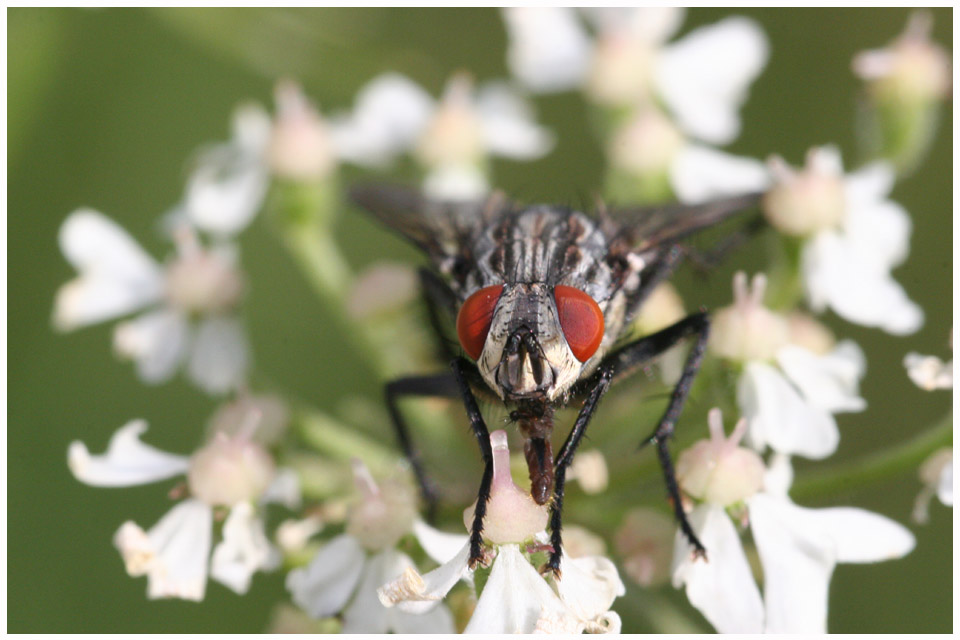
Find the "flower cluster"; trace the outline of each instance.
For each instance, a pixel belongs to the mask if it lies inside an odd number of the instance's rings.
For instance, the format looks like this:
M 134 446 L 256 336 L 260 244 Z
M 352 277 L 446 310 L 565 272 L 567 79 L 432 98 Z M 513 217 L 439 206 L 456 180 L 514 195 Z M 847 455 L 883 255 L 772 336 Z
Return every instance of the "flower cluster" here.
M 159 385 L 183 370 L 188 380 L 220 403 L 190 455 L 167 453 L 141 441 L 148 424 L 134 419 L 116 431 L 103 454 L 93 454 L 82 441 L 69 445 L 68 466 L 78 481 L 97 487 L 125 487 L 182 478 L 169 493 L 175 504 L 152 528 L 125 521 L 112 539 L 130 576 L 146 576 L 148 597 L 203 600 L 209 579 L 243 595 L 257 572 L 283 570 L 291 604 L 277 610 L 275 629 L 345 633 L 532 633 L 620 632 L 623 621 L 614 609 L 630 597 L 620 574 L 645 588 L 671 582 L 718 632 L 821 633 L 827 630 L 828 590 L 837 563 L 872 563 L 904 557 L 916 544 L 911 532 L 885 516 L 852 507 L 805 508 L 791 457 L 821 461 L 839 449 L 843 415 L 868 410 L 861 388 L 868 359 L 856 341 L 836 338 L 826 313 L 900 337 L 920 331 L 925 314 L 892 274 L 910 255 L 911 218 L 890 196 L 905 167 L 916 165 L 939 102 L 949 93 L 948 59 L 929 39 L 930 18 L 918 13 L 889 48 L 861 53 L 852 63 L 884 131 L 879 148 L 864 165 L 846 173 L 835 145 L 812 147 L 801 169 L 772 154 L 765 163 L 716 148 L 734 142 L 743 124 L 739 112 L 772 47 L 756 22 L 737 15 L 681 33 L 684 11 L 668 7 L 648 9 L 507 8 L 502 10 L 511 80 L 477 81 L 467 72 L 452 73 L 437 97 L 412 79 L 392 71 L 365 81 L 349 106 L 324 115 L 297 83 L 280 80 L 274 93 L 275 112 L 242 104 L 234 113 L 228 141 L 202 146 L 190 167 L 181 201 L 161 217 L 168 254 L 153 258 L 117 223 L 89 207 L 68 214 L 59 235 L 60 250 L 78 274 L 56 292 L 52 325 L 62 332 L 114 320 L 113 349 L 145 383 Z M 239 237 L 262 215 L 381 383 L 424 362 L 429 349 L 415 343 L 422 316 L 414 270 L 383 262 L 357 275 L 337 247 L 334 221 L 342 208 L 338 174 L 345 162 L 363 171 L 413 167 L 426 201 L 462 207 L 488 197 L 497 180 L 495 158 L 534 162 L 552 151 L 559 135 L 538 122 L 528 95 L 576 90 L 583 96 L 607 164 L 602 194 L 610 201 L 690 204 L 757 191 L 770 251 L 766 268 L 734 275 L 732 303 L 713 312 L 699 383 L 687 405 L 719 406 L 740 419 L 726 435 L 720 407 L 707 415 L 709 437 L 688 444 L 675 460 L 676 513 L 685 513 L 708 558 L 692 553 L 690 533 L 665 515 L 667 510 L 639 507 L 616 514 L 619 528 L 597 517 L 596 532 L 565 526 L 564 547 L 550 542 L 550 509 L 513 481 L 508 435 L 503 429 L 490 434 L 492 476 L 481 533 L 484 553 L 479 565 L 468 535 L 445 532 L 424 521 L 411 477 L 425 484 L 418 453 L 402 428 L 399 442 L 409 454 L 408 465 L 378 431 L 387 420 L 378 402 L 343 398 L 350 411 L 326 414 L 283 395 L 250 391 L 258 378 L 242 318 L 249 280 L 240 260 Z M 635 492 L 618 459 L 598 448 L 580 450 L 566 470 L 567 512 L 585 495 L 606 505 Z M 675 325 L 687 315 L 681 293 L 666 281 L 656 285 L 619 336 L 646 336 Z M 933 496 L 952 506 L 952 440 L 929 440 L 913 519 L 924 522 Z M 451 468 L 468 468 L 439 405 L 402 407 L 417 441 L 441 443 Z M 923 390 L 952 388 L 952 363 L 911 352 L 904 359 L 907 376 Z M 685 343 L 663 353 L 647 383 L 686 386 L 693 360 Z M 441 495 L 440 522 L 449 528 L 476 484 L 468 473 Z M 472 533 L 477 502 L 463 512 L 463 525 Z M 274 528 L 268 510 L 284 507 L 286 520 Z M 559 571 L 547 571 L 548 554 L 560 554 Z

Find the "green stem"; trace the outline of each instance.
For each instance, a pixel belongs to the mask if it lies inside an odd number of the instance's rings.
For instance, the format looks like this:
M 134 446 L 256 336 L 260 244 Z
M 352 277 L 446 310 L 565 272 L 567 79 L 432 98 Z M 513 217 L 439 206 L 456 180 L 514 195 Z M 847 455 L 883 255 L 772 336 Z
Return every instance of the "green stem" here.
M 923 461 L 939 448 L 952 445 L 953 427 L 952 410 L 939 420 L 909 441 L 872 453 L 850 463 L 846 463 L 822 472 L 812 473 L 797 480 L 791 490 L 791 497 L 796 498 L 810 498 L 854 489 L 906 472 L 915 472 Z

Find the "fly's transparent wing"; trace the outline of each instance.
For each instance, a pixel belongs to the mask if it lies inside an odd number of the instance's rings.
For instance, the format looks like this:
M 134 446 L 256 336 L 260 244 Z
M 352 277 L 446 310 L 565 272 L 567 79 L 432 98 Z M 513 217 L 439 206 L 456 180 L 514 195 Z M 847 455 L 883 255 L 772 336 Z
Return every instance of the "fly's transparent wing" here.
M 494 200 L 495 196 L 482 201 L 466 202 L 440 202 L 425 197 L 418 190 L 391 184 L 368 184 L 354 187 L 350 191 L 351 200 L 370 213 L 385 226 L 393 230 L 417 246 L 438 262 L 459 255 L 478 229 L 489 222 L 491 215 L 498 215 L 508 209 L 502 199 Z
M 720 199 L 696 205 L 677 204 L 661 206 L 621 209 L 610 212 L 605 224 L 610 225 L 610 235 L 615 241 L 623 243 L 639 252 L 657 248 L 677 241 L 691 234 L 721 222 L 758 204 L 762 193 L 751 193 L 738 196 Z

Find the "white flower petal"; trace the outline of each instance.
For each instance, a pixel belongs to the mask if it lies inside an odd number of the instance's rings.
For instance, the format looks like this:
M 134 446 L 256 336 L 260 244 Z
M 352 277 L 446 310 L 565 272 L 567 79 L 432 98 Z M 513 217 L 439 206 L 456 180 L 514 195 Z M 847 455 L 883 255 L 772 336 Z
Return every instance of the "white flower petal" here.
M 532 160 L 543 156 L 553 148 L 556 140 L 550 131 L 536 124 L 529 106 L 514 90 L 504 83 L 487 83 L 478 93 L 476 105 L 485 145 L 489 153 L 518 160 Z
M 748 503 L 752 532 L 763 567 L 764 579 L 764 598 L 766 609 L 766 633 L 826 633 L 828 594 L 828 585 L 836 562 L 835 545 L 827 534 L 811 522 L 805 510 L 785 500 L 772 497 L 761 493 L 749 498 Z
M 146 534 L 133 522 L 125 522 L 114 536 L 114 543 L 123 557 L 127 571 L 131 576 L 148 575 L 148 598 L 153 599 L 174 597 L 189 600 L 200 601 L 204 598 L 212 531 L 212 509 L 201 501 L 193 499 L 181 502 L 172 509 Z
M 355 590 L 366 562 L 366 555 L 357 540 L 351 536 L 344 534 L 336 537 L 320 549 L 309 565 L 291 571 L 286 578 L 286 587 L 295 603 L 315 619 L 333 615 L 343 609 Z
M 562 619 L 572 615 L 544 580 L 521 553 L 517 545 L 508 544 L 500 546 L 488 579 L 464 633 L 532 633 L 545 610 Z
M 150 384 L 160 383 L 170 379 L 184 359 L 188 351 L 189 333 L 186 317 L 180 312 L 173 309 L 164 308 L 144 314 L 133 320 L 118 324 L 114 331 L 114 351 L 122 358 L 134 360 L 137 366 L 137 373 L 141 380 Z
M 454 633 L 454 629 L 452 616 L 447 608 L 441 604 L 422 614 L 413 614 L 404 612 L 396 608 L 386 608 L 379 600 L 377 591 L 380 586 L 399 577 L 409 569 L 415 569 L 412 560 L 404 554 L 392 549 L 388 549 L 370 558 L 367 564 L 353 600 L 343 615 L 343 633 L 372 633 L 381 634 L 390 632 L 405 633 Z
M 679 29 L 685 16 L 685 9 L 676 7 L 591 7 L 579 9 L 594 25 L 601 35 L 618 32 L 627 34 L 633 39 L 638 40 L 647 45 L 658 46 L 670 39 Z
M 857 204 L 848 203 L 843 225 L 845 237 L 856 247 L 858 255 L 875 269 L 887 271 L 902 263 L 909 253 L 909 242 L 912 229 L 912 223 L 908 213 L 901 205 L 889 200 L 878 201 L 869 203 Z
M 818 459 L 828 456 L 835 451 L 839 441 L 839 433 L 834 418 L 827 411 L 804 400 L 779 371 L 764 363 L 752 362 L 747 364 L 738 382 L 737 389 L 738 404 L 744 417 L 748 420 L 748 440 L 751 446 L 761 452 L 766 445 L 776 452 Z
M 202 153 L 187 183 L 184 206 L 189 219 L 200 229 L 219 235 L 234 235 L 248 226 L 263 202 L 269 182 L 265 153 L 272 126 L 269 117 L 261 107 L 254 105 L 242 105 L 234 114 L 233 139 L 229 142 L 212 146 Z
M 424 178 L 423 189 L 424 194 L 433 200 L 444 201 L 467 202 L 477 200 L 487 195 L 489 187 L 485 174 L 474 165 L 444 165 L 433 170 Z
M 757 159 L 735 156 L 699 145 L 689 144 L 681 148 L 674 158 L 670 172 L 671 185 L 678 199 L 682 202 L 692 204 L 701 203 L 717 197 L 734 195 L 763 190 L 770 184 L 770 177 L 766 166 Z
M 880 328 L 892 334 L 901 335 L 915 332 L 923 324 L 923 311 L 909 299 L 901 286 L 892 278 L 887 270 L 878 268 L 873 260 L 864 256 L 862 248 L 845 236 L 832 231 L 825 231 L 818 234 L 803 247 L 801 265 L 807 297 L 812 310 L 821 311 L 828 306 L 848 321 L 867 326 Z
M 914 352 L 910 352 L 905 357 L 903 363 L 911 380 L 920 388 L 929 391 L 940 389 L 951 389 L 953 385 L 953 360 L 945 363 L 940 359 L 934 356 L 927 356 Z
M 448 593 L 459 581 L 472 573 L 468 566 L 470 546 L 468 541 L 457 555 L 439 567 L 422 576 L 414 571 L 407 571 L 399 578 L 380 588 L 378 592 L 381 601 L 385 606 L 398 605 L 399 609 L 411 613 L 421 613 L 430 609 Z
M 798 388 L 805 399 L 813 405 L 832 413 L 862 411 L 866 406 L 866 401 L 858 395 L 859 381 L 864 372 L 865 360 L 862 351 L 855 342 L 846 339 L 831 353 L 822 356 L 795 345 L 787 345 L 778 350 L 776 357 L 778 363 L 790 382 Z
M 163 285 L 160 267 L 122 228 L 104 215 L 89 209 L 80 209 L 69 215 L 60 228 L 59 243 L 64 256 L 80 272 L 80 276 L 63 286 L 57 293 L 54 312 L 54 325 L 61 330 L 70 330 L 126 314 L 158 301 L 162 295 Z
M 436 529 L 418 518 L 413 525 L 413 532 L 419 544 L 429 557 L 440 564 L 448 562 L 459 554 L 469 539 L 468 534 L 453 534 Z
M 410 149 L 422 133 L 435 109 L 435 101 L 418 85 L 404 76 L 394 73 L 379 75 L 364 86 L 358 94 L 353 112 L 336 116 L 330 120 L 330 132 L 339 157 L 344 160 L 358 164 L 372 166 L 383 166 L 392 161 L 395 156 Z
M 292 469 L 288 468 L 278 468 L 273 480 L 259 500 L 263 504 L 275 503 L 281 504 L 292 510 L 298 509 L 302 502 L 301 487 L 298 474 Z
M 565 7 L 509 7 L 501 9 L 508 35 L 507 63 L 512 75 L 531 91 L 545 93 L 562 91 L 576 87 L 581 83 L 588 69 L 590 50 L 590 42 L 574 11 Z
M 763 627 L 763 604 L 736 529 L 722 507 L 717 505 L 703 504 L 698 506 L 689 514 L 688 519 L 707 550 L 708 561 L 694 559 L 688 542 L 681 532 L 677 532 L 674 555 L 673 583 L 676 588 L 685 585 L 688 599 L 720 633 L 759 633 Z
M 803 514 L 808 527 L 817 527 L 829 537 L 834 545 L 837 563 L 872 563 L 900 558 L 912 551 L 915 545 L 915 539 L 912 533 L 902 525 L 884 516 L 861 509 L 849 507 L 838 507 L 818 509 L 811 509 L 793 506 Z
M 873 204 L 882 200 L 891 192 L 896 180 L 896 173 L 892 165 L 886 162 L 874 162 L 846 175 L 844 179 L 844 191 L 848 204 L 858 206 Z M 835 147 L 828 147 L 835 151 L 839 157 L 839 154 Z
M 188 365 L 188 373 L 191 380 L 201 388 L 211 394 L 225 393 L 237 388 L 245 381 L 249 358 L 249 349 L 243 327 L 237 318 L 214 316 L 203 320 L 197 330 L 194 338 Z
M 694 30 L 677 42 L 662 48 L 656 67 L 656 80 L 660 94 L 677 119 L 681 128 L 693 136 L 714 144 L 730 143 L 740 132 L 739 108 L 746 98 L 748 88 L 766 64 L 768 53 L 768 43 L 763 31 L 754 21 L 741 17 L 731 17 L 711 25 Z
M 252 505 L 247 502 L 241 502 L 233 507 L 223 526 L 223 539 L 214 549 L 211 564 L 211 577 L 239 594 L 244 594 L 248 591 L 253 573 L 259 570 L 271 570 L 277 567 L 280 561 L 279 553 L 270 544 L 265 534 L 263 520 L 258 517 Z
M 564 550 L 562 557 L 561 570 L 561 579 L 556 581 L 558 596 L 570 609 L 576 617 L 585 622 L 601 619 L 608 611 L 616 598 L 625 594 L 625 588 L 612 561 L 602 556 L 588 556 L 574 559 L 569 557 Z
M 68 451 L 68 466 L 75 477 L 86 484 L 94 486 L 109 487 L 129 486 L 150 483 L 186 473 L 189 465 L 189 457 L 163 452 L 141 442 L 138 438 L 148 429 L 145 420 L 132 420 L 122 427 L 112 436 L 105 455 L 91 455 L 85 445 L 79 441 L 72 442 Z
M 953 474 L 952 455 L 949 462 L 944 466 L 939 476 L 936 489 L 938 498 L 945 506 L 952 506 L 953 502 Z

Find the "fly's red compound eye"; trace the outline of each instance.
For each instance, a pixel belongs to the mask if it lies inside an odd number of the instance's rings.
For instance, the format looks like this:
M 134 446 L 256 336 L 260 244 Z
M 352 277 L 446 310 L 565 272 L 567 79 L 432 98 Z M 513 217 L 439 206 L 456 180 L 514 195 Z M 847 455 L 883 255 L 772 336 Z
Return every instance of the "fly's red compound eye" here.
M 477 291 L 466 300 L 459 311 L 457 319 L 457 331 L 460 342 L 464 349 L 471 358 L 477 360 L 481 354 L 492 320 L 493 312 L 502 292 L 503 284 L 485 287 Z
M 568 344 L 575 357 L 581 362 L 586 362 L 597 350 L 602 340 L 604 333 L 604 319 L 603 314 L 596 302 L 586 293 L 574 287 L 560 285 L 555 287 L 554 293 L 561 327 Z

